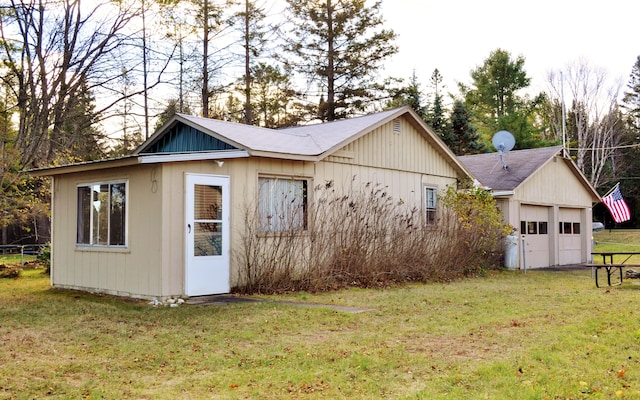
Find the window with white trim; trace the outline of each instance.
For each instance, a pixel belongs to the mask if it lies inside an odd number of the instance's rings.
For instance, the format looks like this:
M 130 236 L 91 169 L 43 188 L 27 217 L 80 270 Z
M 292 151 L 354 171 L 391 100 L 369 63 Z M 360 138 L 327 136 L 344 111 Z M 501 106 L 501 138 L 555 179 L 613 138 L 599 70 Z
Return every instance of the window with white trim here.
M 84 245 L 109 246 L 126 246 L 126 218 L 127 182 L 122 181 L 95 183 L 77 185 L 77 244 Z
M 258 177 L 259 188 L 258 199 L 259 229 L 262 232 L 276 232 L 303 231 L 307 229 L 307 187 L 308 183 L 306 179 L 299 179 L 276 177 Z
M 425 217 L 426 225 L 432 226 L 436 224 L 437 218 L 437 188 L 433 187 L 425 187 Z

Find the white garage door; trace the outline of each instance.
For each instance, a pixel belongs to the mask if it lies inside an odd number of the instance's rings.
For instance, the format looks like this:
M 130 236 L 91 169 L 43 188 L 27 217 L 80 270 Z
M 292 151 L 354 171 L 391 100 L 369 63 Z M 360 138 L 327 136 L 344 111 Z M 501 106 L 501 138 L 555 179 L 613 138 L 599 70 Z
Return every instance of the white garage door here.
M 520 232 L 524 240 L 524 255 L 522 248 L 520 251 L 527 268 L 535 268 L 546 267 L 550 265 L 549 226 L 548 222 L 549 218 L 549 207 L 540 206 L 522 205 L 520 211 L 520 215 L 521 223 Z M 523 245 L 521 240 L 520 246 Z
M 584 228 L 581 223 L 581 209 L 559 208 L 559 221 L 558 225 L 559 239 L 559 265 L 577 264 L 582 262 L 582 238 L 586 233 Z

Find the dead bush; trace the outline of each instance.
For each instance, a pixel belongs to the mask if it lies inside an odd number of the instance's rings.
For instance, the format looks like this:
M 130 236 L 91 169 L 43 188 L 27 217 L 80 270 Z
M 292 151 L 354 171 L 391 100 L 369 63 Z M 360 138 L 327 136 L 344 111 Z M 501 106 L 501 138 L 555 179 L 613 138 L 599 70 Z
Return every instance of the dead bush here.
M 0 264 L 0 278 L 16 278 L 20 277 L 22 271 L 20 266 L 14 265 L 10 265 Z
M 479 272 L 484 269 L 498 266 L 502 253 L 503 226 L 498 213 L 488 218 L 499 219 L 486 226 L 487 220 L 468 217 L 468 210 L 481 214 L 472 194 L 457 195 L 455 189 L 444 194 L 437 221 L 434 226 L 426 226 L 423 210 L 393 199 L 383 185 L 368 183 L 360 190 L 347 193 L 335 190 L 331 182 L 314 188 L 312 204 L 305 210 L 291 208 L 292 201 L 283 201 L 283 208 L 272 211 L 268 218 L 279 218 L 279 231 L 260 230 L 264 217 L 257 206 L 249 206 L 244 210 L 245 228 L 241 235 L 243 251 L 234 253 L 241 266 L 237 291 L 249 293 L 272 293 L 297 290 L 314 291 L 332 290 L 347 286 L 376 287 L 405 282 L 447 281 Z M 301 229 L 300 220 L 279 214 L 288 212 L 306 216 L 305 229 Z M 486 202 L 489 207 L 495 207 L 495 203 Z M 287 227 L 281 221 L 292 221 Z

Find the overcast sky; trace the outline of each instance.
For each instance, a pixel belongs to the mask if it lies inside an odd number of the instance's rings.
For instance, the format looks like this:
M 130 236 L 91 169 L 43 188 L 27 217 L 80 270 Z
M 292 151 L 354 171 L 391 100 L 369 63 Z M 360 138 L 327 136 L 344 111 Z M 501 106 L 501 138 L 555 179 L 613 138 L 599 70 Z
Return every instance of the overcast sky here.
M 483 63 L 492 50 L 499 48 L 509 51 L 514 58 L 520 55 L 525 56 L 525 69 L 532 80 L 532 86 L 538 90 L 544 90 L 547 72 L 551 70 L 559 71 L 569 63 L 582 59 L 587 60 L 590 66 L 604 68 L 612 81 L 617 77 L 626 86 L 632 67 L 640 53 L 640 0 L 541 0 L 533 1 L 511 0 L 383 0 L 382 4 L 385 26 L 394 30 L 398 35 L 399 53 L 386 63 L 386 75 L 409 78 L 414 69 L 423 90 L 427 88 L 433 69 L 438 68 L 450 91 L 456 90 L 456 81 L 470 82 L 470 71 Z

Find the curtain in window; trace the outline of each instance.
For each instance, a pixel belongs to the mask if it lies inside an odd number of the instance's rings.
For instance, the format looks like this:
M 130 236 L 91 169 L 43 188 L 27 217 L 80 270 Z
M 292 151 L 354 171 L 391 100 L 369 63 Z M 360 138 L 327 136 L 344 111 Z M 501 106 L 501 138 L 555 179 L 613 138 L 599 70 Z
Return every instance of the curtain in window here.
M 302 180 L 271 178 L 259 178 L 259 193 L 258 197 L 259 217 L 259 227 L 261 231 L 268 232 L 279 232 L 303 230 L 306 229 L 306 181 Z

